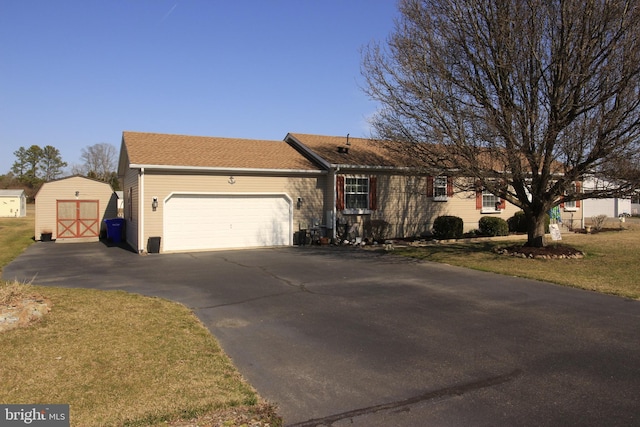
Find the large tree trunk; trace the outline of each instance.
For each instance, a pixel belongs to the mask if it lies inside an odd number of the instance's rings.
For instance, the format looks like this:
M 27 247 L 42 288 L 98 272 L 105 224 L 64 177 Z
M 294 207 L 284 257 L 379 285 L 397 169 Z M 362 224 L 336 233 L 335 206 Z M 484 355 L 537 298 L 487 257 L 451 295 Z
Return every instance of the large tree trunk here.
M 527 225 L 528 240 L 525 246 L 534 247 L 542 247 L 546 246 L 545 231 L 546 215 L 546 211 L 530 215 L 532 216 L 527 215 Z

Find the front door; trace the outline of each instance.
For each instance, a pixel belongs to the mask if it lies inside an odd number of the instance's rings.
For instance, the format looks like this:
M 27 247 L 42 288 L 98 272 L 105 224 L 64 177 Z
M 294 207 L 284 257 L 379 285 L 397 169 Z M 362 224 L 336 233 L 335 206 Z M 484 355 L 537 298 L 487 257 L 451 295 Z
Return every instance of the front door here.
M 57 239 L 69 238 L 98 237 L 100 231 L 99 204 L 99 200 L 57 200 Z

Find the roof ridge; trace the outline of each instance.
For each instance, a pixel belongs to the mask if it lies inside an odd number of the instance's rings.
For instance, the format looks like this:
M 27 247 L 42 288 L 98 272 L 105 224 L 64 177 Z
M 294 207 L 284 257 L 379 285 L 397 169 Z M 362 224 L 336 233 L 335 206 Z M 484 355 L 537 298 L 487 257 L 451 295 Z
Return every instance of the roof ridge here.
M 187 138 L 202 139 L 225 140 L 243 141 L 254 142 L 284 142 L 284 140 L 280 140 L 259 138 L 228 137 L 220 136 L 204 136 L 200 135 L 178 134 L 167 133 L 153 132 L 129 131 L 123 131 L 123 137 L 126 134 L 131 134 L 153 136 L 174 137 Z

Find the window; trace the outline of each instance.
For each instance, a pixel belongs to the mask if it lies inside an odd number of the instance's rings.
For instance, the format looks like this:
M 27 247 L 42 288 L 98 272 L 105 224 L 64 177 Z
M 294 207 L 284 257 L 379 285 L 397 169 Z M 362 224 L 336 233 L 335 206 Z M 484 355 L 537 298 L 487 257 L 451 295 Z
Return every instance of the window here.
M 486 190 L 482 190 L 482 211 L 496 211 L 500 209 L 501 202 L 500 198 L 499 198 Z
M 438 176 L 434 178 L 434 187 L 433 198 L 440 200 L 446 200 L 447 196 L 447 176 Z
M 453 180 L 451 177 L 443 176 L 427 176 L 427 197 L 432 197 L 434 201 L 447 201 L 448 198 L 453 196 Z
M 342 211 L 348 214 L 365 214 L 377 210 L 377 180 L 376 176 L 365 177 L 363 176 L 336 176 L 336 209 Z
M 561 203 L 562 208 L 566 211 L 576 211 L 580 206 L 580 201 L 576 201 L 574 200 L 572 201 L 565 201 Z M 573 183 L 572 185 L 571 192 L 573 194 L 582 192 L 581 191 L 579 183 Z
M 476 209 L 481 210 L 481 213 L 499 213 L 506 208 L 506 201 L 497 196 L 493 194 L 485 188 L 483 188 L 481 183 L 479 180 L 476 184 Z
M 369 194 L 369 179 L 365 177 L 345 177 L 345 209 L 369 209 L 369 202 L 368 198 Z

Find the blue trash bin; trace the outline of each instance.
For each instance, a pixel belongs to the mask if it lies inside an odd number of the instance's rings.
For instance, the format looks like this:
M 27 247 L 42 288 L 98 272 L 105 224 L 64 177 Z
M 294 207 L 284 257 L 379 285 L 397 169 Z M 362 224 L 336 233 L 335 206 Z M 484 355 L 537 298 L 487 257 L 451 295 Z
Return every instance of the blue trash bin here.
M 121 243 L 124 229 L 125 220 L 122 218 L 114 218 L 112 219 L 105 219 L 104 221 L 106 225 L 107 233 L 107 238 L 114 243 Z

